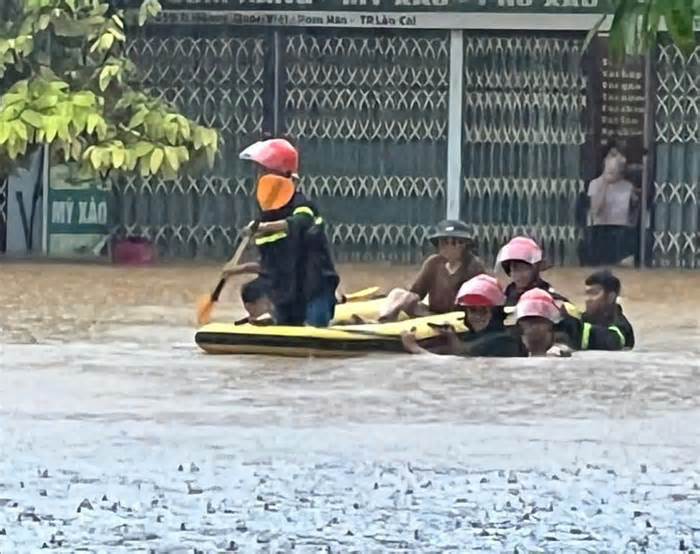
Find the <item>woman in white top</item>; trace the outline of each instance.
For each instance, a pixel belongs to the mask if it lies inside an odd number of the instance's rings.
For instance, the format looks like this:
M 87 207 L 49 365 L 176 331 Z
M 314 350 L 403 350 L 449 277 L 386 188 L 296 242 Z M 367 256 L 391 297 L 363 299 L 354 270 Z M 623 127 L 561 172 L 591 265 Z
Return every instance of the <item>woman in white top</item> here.
M 592 228 L 591 238 L 590 261 L 593 265 L 616 263 L 626 256 L 634 253 L 629 240 L 633 233 L 636 222 L 636 213 L 639 197 L 636 187 L 624 177 L 626 166 L 626 156 L 613 142 L 607 149 L 604 159 L 604 168 L 601 175 L 590 182 L 588 190 L 590 201 L 589 223 Z

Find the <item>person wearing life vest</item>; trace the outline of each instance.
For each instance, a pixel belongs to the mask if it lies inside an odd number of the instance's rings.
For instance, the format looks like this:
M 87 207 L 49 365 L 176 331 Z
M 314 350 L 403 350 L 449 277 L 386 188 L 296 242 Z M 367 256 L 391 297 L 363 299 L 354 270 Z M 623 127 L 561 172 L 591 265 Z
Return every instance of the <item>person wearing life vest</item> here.
M 339 282 L 325 234 L 324 222 L 316 206 L 297 187 L 299 159 L 297 150 L 285 139 L 274 138 L 257 142 L 243 150 L 239 158 L 257 163 L 263 174 L 259 177 L 256 188 L 256 197 L 260 212 L 260 222 L 253 238 L 260 254 L 257 271 L 265 285 L 269 297 L 274 306 L 274 318 L 277 325 L 311 325 L 321 327 L 327 326 L 333 318 L 336 301 L 335 291 Z M 237 268 L 225 268 L 225 272 L 234 272 Z
M 533 288 L 523 292 L 517 303 L 515 312 L 517 325 L 521 333 L 522 342 L 530 357 L 544 356 L 565 357 L 570 356 L 573 350 L 567 334 L 557 332 L 557 326 L 562 320 L 563 315 L 561 310 L 550 293 L 540 288 Z
M 517 304 L 521 295 L 525 292 L 536 288 L 545 290 L 557 300 L 563 302 L 568 302 L 567 298 L 556 292 L 550 284 L 540 276 L 544 259 L 542 250 L 536 242 L 528 237 L 519 236 L 514 238 L 501 248 L 498 254 L 496 262 L 511 280 L 505 291 L 506 298 L 505 307 L 511 307 Z
M 437 349 L 435 353 L 474 357 L 510 357 L 527 356 L 527 351 L 518 336 L 504 326 L 505 314 L 503 308 L 505 296 L 499 282 L 493 277 L 482 273 L 462 284 L 456 298 L 455 304 L 465 311 L 465 323 L 470 332 L 465 342 L 461 340 L 450 325 L 439 329 L 446 341 L 445 348 Z M 407 332 L 401 335 L 404 347 L 409 353 L 420 354 L 429 352 L 417 344 L 415 334 Z
M 600 270 L 588 276 L 585 282 L 586 309 L 582 316 L 582 340 L 581 349 L 611 350 L 630 349 L 634 347 L 635 339 L 633 327 L 625 316 L 622 307 L 618 302 L 621 286 L 620 280 L 608 270 Z
M 573 347 L 579 350 L 594 350 L 613 351 L 632 348 L 634 344 L 634 332 L 631 325 L 622 312 L 622 308 L 617 302 L 620 289 L 620 281 L 610 272 L 606 270 L 594 273 L 586 279 L 586 311 L 578 318 L 572 317 L 564 311 L 562 321 L 558 324 L 558 329 L 570 337 Z

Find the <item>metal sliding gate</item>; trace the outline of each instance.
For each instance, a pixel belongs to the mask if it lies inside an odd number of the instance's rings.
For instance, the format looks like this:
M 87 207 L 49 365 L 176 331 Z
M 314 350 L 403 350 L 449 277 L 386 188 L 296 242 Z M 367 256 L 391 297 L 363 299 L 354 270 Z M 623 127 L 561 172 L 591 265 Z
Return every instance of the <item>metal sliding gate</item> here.
M 191 117 L 221 130 L 224 145 L 214 170 L 168 182 L 130 178 L 115 185 L 116 222 L 124 231 L 152 237 L 164 257 L 224 257 L 237 238 L 235 231 L 252 217 L 252 169 L 237 161 L 237 151 L 267 131 L 289 136 L 299 145 L 302 155 L 302 186 L 323 208 L 337 256 L 340 260 L 414 262 L 421 258 L 424 240 L 432 225 L 445 216 L 450 187 L 461 203 L 460 215 L 472 228 L 486 256 L 516 232 L 528 232 L 543 241 L 555 263 L 574 263 L 579 234 L 573 206 L 584 185 L 581 170 L 583 146 L 586 140 L 586 81 L 579 62 L 580 38 L 545 34 L 458 32 L 463 60 L 458 76 L 462 100 L 458 134 L 459 171 L 448 184 L 448 136 L 451 122 L 450 89 L 454 84 L 454 32 L 444 31 L 364 29 L 267 29 L 218 26 L 168 27 L 153 28 L 129 44 L 130 55 L 143 71 L 147 87 L 173 101 Z

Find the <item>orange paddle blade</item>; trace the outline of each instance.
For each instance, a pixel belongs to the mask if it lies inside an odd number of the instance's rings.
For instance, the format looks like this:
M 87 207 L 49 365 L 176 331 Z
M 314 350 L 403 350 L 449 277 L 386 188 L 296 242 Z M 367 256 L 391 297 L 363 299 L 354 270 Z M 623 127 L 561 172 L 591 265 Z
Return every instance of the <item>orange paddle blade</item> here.
M 204 325 L 210 322 L 214 306 L 214 303 L 211 298 L 211 295 L 207 295 L 200 298 L 197 303 L 197 323 L 200 325 Z

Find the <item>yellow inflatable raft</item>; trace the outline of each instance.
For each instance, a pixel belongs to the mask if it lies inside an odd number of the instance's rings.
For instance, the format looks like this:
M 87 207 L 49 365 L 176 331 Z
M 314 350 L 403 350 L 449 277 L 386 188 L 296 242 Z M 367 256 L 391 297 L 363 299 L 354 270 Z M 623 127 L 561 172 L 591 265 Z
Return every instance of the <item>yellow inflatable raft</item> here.
M 327 328 L 278 326 L 274 325 L 264 326 L 247 324 L 237 325 L 230 323 L 211 323 L 199 329 L 194 337 L 197 345 L 209 354 L 255 354 L 288 356 L 347 357 L 379 352 L 403 352 L 400 335 L 403 331 L 413 329 L 420 344 L 426 346 L 437 346 L 444 341 L 433 325 L 452 324 L 459 335 L 464 336 L 468 331 L 464 324 L 462 311 L 445 314 L 381 324 L 345 325 L 333 325 Z M 359 302 L 353 304 L 354 313 L 367 317 L 377 305 L 359 306 Z M 343 310 L 349 304 L 338 306 Z
M 416 337 L 421 345 L 428 347 L 440 345 L 443 340 L 434 325 L 449 324 L 455 327 L 458 334 L 464 337 L 468 332 L 463 320 L 463 311 L 412 319 L 402 312 L 398 322 L 379 324 L 357 324 L 357 316 L 363 320 L 376 320 L 386 298 L 377 298 L 371 300 L 351 301 L 337 305 L 332 325 L 327 328 L 253 325 L 249 324 L 237 325 L 233 323 L 211 323 L 199 329 L 194 337 L 197 345 L 209 354 L 253 354 L 295 356 L 341 357 L 356 356 L 379 352 L 403 352 L 401 333 L 415 328 Z M 566 311 L 575 317 L 581 317 L 578 309 L 573 304 L 565 303 Z M 513 313 L 514 308 L 508 308 L 506 325 L 514 325 Z M 376 287 L 356 293 L 360 296 L 367 291 L 375 292 Z

